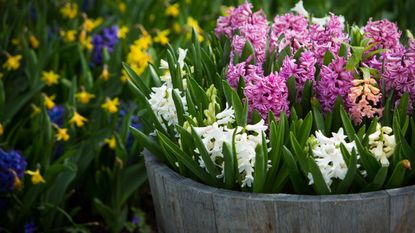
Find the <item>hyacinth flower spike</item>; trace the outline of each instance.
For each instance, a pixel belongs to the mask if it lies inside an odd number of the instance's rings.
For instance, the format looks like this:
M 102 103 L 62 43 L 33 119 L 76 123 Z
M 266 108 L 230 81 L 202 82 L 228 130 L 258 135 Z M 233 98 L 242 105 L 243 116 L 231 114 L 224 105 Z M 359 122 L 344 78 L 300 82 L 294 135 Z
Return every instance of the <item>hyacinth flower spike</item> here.
M 362 68 L 364 75 L 364 79 L 356 79 L 352 81 L 353 86 L 350 88 L 350 92 L 348 96 L 351 106 L 349 109 L 350 114 L 354 123 L 357 125 L 361 123 L 364 117 L 371 119 L 377 114 L 381 118 L 383 109 L 382 107 L 376 107 L 379 105 L 382 98 L 382 94 L 377 86 L 376 80 L 370 76 L 369 70 L 366 68 Z

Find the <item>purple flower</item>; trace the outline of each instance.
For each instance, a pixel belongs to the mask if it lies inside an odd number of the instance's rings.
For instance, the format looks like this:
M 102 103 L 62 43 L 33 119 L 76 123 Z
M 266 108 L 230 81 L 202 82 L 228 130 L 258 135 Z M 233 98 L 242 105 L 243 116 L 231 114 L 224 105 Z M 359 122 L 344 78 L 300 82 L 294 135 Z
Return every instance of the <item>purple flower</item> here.
M 385 82 L 385 87 L 388 92 L 393 90 L 398 97 L 402 96 L 405 92 L 409 93 L 410 97 L 411 103 L 415 100 L 415 63 L 413 57 L 413 52 L 410 47 L 407 51 L 403 50 L 393 51 L 387 52 L 384 57 L 384 72 L 381 74 Z
M 15 187 L 16 181 L 20 181 L 23 177 L 27 164 L 25 158 L 16 151 L 12 150 L 8 152 L 6 152 L 0 149 L 0 192 L 9 192 L 13 191 Z
M 24 226 L 24 233 L 35 233 L 37 228 L 35 223 L 32 221 L 33 222 L 26 223 Z
M 118 36 L 118 27 L 116 26 L 112 26 L 112 27 L 104 29 L 102 34 L 97 34 L 93 36 L 92 42 L 93 46 L 92 57 L 93 62 L 98 65 L 102 64 L 103 49 L 106 48 L 110 54 L 113 50 L 119 39 Z
M 352 86 L 352 81 L 354 78 L 352 72 L 345 70 L 345 66 L 346 62 L 343 57 L 337 57 L 327 66 L 323 65 L 320 72 L 321 79 L 317 85 L 317 95 L 322 107 L 325 112 L 331 111 L 338 95 L 342 98 L 347 109 L 350 105 L 347 97 L 350 89 Z
M 238 85 L 240 77 L 242 77 L 244 78 L 246 74 L 246 62 L 244 62 L 234 65 L 231 62 L 229 65 L 227 73 L 226 78 L 229 84 L 232 88 L 236 89 Z
M 234 9 L 231 9 L 227 12 L 229 16 L 224 16 L 218 18 L 217 25 L 215 29 L 215 33 L 218 38 L 222 35 L 224 35 L 230 39 L 234 35 L 235 31 L 246 25 L 254 25 L 258 26 L 263 27 L 267 26 L 267 20 L 262 10 L 254 13 L 252 13 L 252 4 L 246 2 Z
M 308 20 L 302 15 L 296 15 L 289 13 L 282 16 L 278 15 L 274 18 L 274 22 L 272 26 L 271 33 L 271 48 L 277 48 L 281 49 L 287 45 L 291 45 L 292 50 L 295 51 L 303 46 L 307 46 L 309 42 L 310 38 L 308 28 Z M 282 34 L 284 37 L 280 43 L 278 40 Z M 283 44 L 283 46 L 280 45 Z
M 64 122 L 64 118 L 65 110 L 63 106 L 61 105 L 57 105 L 52 108 L 53 109 L 48 110 L 48 115 L 52 123 L 53 123 L 59 126 L 59 127 L 63 127 L 62 126 Z
M 349 38 L 345 32 L 344 33 L 344 28 L 343 24 L 338 16 L 331 14 L 329 19 L 327 23 L 323 26 L 316 24 L 310 25 L 310 35 L 311 43 L 308 47 L 313 51 L 314 55 L 317 59 L 318 64 L 322 65 L 325 53 L 329 50 L 332 54 L 338 54 L 340 47 L 343 42 L 348 42 Z
M 133 105 L 131 102 L 125 103 L 127 102 L 121 102 L 121 106 L 118 114 L 119 116 L 119 121 L 117 124 L 117 129 L 120 130 L 122 126 L 123 120 L 129 113 L 129 111 L 135 111 L 130 109 L 134 109 Z M 139 122 L 139 120 L 138 116 L 134 115 L 132 116 L 131 116 L 129 124 L 134 128 L 140 130 L 143 126 L 141 122 Z M 133 145 L 135 140 L 133 136 L 129 130 L 128 133 L 125 145 L 128 151 L 129 150 L 131 149 Z
M 235 9 L 232 9 L 228 12 L 229 16 L 223 17 L 219 17 L 215 31 L 217 37 L 224 35 L 230 39 L 232 43 L 231 61 L 235 55 L 240 55 L 247 41 L 251 43 L 255 51 L 255 55 L 257 59 L 257 62 L 262 63 L 265 58 L 265 50 L 269 28 L 267 20 L 263 12 L 259 11 L 254 13 L 252 11 L 252 5 L 246 2 Z M 238 34 L 234 33 L 238 32 Z
M 254 110 L 259 112 L 263 119 L 267 119 L 268 113 L 270 111 L 272 111 L 278 119 L 281 112 L 289 113 L 288 90 L 286 84 L 285 79 L 276 73 L 273 73 L 266 77 L 263 76 L 254 80 L 245 88 L 244 93 L 248 101 L 250 116 Z
M 293 58 L 288 56 L 284 59 L 283 64 L 280 71 L 280 76 L 286 80 L 292 76 L 296 79 L 296 86 L 298 97 L 301 98 L 303 92 L 304 86 L 307 80 L 311 80 L 315 85 L 315 79 L 314 75 L 316 70 L 315 66 L 316 60 L 312 52 L 308 51 L 304 51 L 301 55 L 298 62 Z
M 133 218 L 132 216 L 131 222 L 136 225 L 139 225 L 141 221 L 141 219 L 139 217 L 135 216 Z
M 401 35 L 401 33 L 395 23 L 393 23 L 385 19 L 377 21 L 372 21 L 370 18 L 369 21 L 364 28 L 364 37 L 369 38 L 373 40 L 370 44 L 376 43 L 372 50 L 375 50 L 380 48 L 385 49 L 396 49 L 400 47 L 399 39 Z
M 269 31 L 268 26 L 264 25 L 254 25 L 248 24 L 240 27 L 240 35 L 234 35 L 232 42 L 232 50 L 233 54 L 241 55 L 246 42 L 249 41 L 252 45 L 255 51 L 256 62 L 261 65 L 265 59 L 265 49 L 267 41 L 268 31 Z

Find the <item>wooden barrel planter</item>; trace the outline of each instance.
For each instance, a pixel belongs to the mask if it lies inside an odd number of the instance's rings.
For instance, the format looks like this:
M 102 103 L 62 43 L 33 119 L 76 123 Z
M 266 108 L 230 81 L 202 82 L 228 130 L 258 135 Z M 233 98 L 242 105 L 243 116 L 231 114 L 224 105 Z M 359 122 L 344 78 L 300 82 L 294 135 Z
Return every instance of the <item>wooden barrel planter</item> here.
M 394 232 L 398 233 L 415 232 L 415 186 L 411 186 L 388 190 L 366 193 L 339 195 L 316 196 L 285 194 L 260 194 L 246 193 L 220 189 L 201 184 L 178 174 L 149 154 L 145 154 L 145 160 L 154 204 L 159 232 L 217 233 L 232 232 L 242 233 L 247 232 L 275 232 L 288 233 L 292 232 L 339 233 L 345 232 L 378 233 Z

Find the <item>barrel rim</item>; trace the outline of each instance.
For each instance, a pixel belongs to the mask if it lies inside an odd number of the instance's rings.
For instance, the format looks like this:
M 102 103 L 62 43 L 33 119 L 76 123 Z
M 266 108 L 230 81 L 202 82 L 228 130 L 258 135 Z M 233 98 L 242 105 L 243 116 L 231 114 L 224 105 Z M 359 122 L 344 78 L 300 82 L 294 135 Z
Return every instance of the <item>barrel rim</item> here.
M 243 192 L 214 187 L 204 184 L 183 176 L 173 170 L 165 164 L 157 159 L 153 154 L 152 154 L 146 150 L 143 152 L 147 169 L 157 169 L 157 171 L 162 173 L 163 177 L 171 182 L 175 182 L 183 188 L 192 191 L 196 191 L 200 193 L 211 194 L 217 195 L 219 197 L 230 197 L 244 199 L 266 201 L 286 201 L 290 202 L 294 201 L 299 202 L 329 202 L 333 201 L 337 202 L 346 201 L 348 202 L 353 200 L 357 201 L 375 199 L 382 199 L 397 196 L 406 195 L 409 193 L 415 193 L 415 185 L 406 186 L 392 189 L 388 189 L 370 192 L 346 194 L 320 195 L 289 194 L 285 193 L 257 193 Z

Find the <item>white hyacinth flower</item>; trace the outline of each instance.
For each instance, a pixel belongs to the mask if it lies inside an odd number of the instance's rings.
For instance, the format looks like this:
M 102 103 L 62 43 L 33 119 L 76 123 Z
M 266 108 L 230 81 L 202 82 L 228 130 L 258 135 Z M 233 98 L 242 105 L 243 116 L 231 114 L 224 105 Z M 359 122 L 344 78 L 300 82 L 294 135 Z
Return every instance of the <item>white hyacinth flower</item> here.
M 396 145 L 395 137 L 392 133 L 392 128 L 385 126 L 383 127 L 378 123 L 377 122 L 376 131 L 370 135 L 369 136 L 369 149 L 372 154 L 382 165 L 383 166 L 389 166 L 389 162 L 388 158 L 393 155 Z
M 235 121 L 235 117 L 233 108 L 228 106 L 228 103 L 226 103 L 226 105 L 225 110 L 224 110 L 216 115 L 217 124 L 222 125 L 227 125 L 228 123 L 232 123 Z
M 300 0 L 291 10 L 291 11 L 295 12 L 300 15 L 302 15 L 307 18 L 310 18 L 310 15 L 304 7 L 303 2 L 304 1 Z M 321 18 L 311 17 L 311 22 L 320 26 L 320 27 L 324 27 L 328 22 L 330 18 L 330 16 L 326 16 Z M 340 21 L 344 28 L 345 19 L 344 16 L 340 15 L 339 18 Z
M 169 67 L 168 62 L 162 59 L 161 58 L 160 65 L 160 69 L 166 72 L 159 78 L 166 83 L 167 83 L 168 87 L 172 87 L 171 75 L 169 71 Z M 179 55 L 178 60 L 179 68 L 181 72 L 181 75 L 183 78 L 186 73 L 185 69 L 184 71 L 184 67 L 185 63 L 184 60 L 186 57 L 187 53 L 187 49 L 185 49 L 179 48 L 178 51 Z M 183 85 L 186 90 L 186 81 L 184 78 L 183 83 Z
M 161 122 L 163 127 L 167 129 L 163 122 L 166 121 L 168 126 L 174 125 L 178 124 L 178 120 L 176 108 L 174 102 L 172 95 L 173 88 L 168 86 L 167 83 L 163 83 L 163 85 L 159 87 L 153 87 L 150 96 L 148 100 L 152 109 L 156 115 L 158 120 Z M 187 112 L 187 102 L 185 97 L 183 97 L 180 91 L 176 89 L 178 93 L 181 98 L 182 104 L 183 102 L 184 111 Z
M 224 167 L 223 160 L 224 162 L 222 151 L 224 143 L 232 144 L 233 139 L 233 135 L 236 129 L 235 142 L 235 146 L 239 172 L 243 177 L 241 187 L 252 187 L 254 176 L 255 159 L 256 153 L 255 151 L 256 147 L 262 143 L 262 133 L 268 129 L 263 120 L 254 125 L 248 125 L 244 128 L 240 127 L 234 128 L 229 128 L 229 123 L 234 122 L 235 117 L 233 108 L 227 106 L 224 110 L 216 115 L 216 121 L 211 125 L 203 127 L 195 127 L 195 130 L 200 137 L 211 158 L 215 165 L 221 168 L 221 174 L 217 177 L 221 179 L 224 175 Z M 201 167 L 206 169 L 204 161 L 200 158 L 198 162 Z M 198 148 L 194 152 L 199 153 Z
M 332 137 L 327 137 L 323 135 L 321 131 L 316 131 L 316 137 L 313 144 L 312 152 L 314 156 L 316 162 L 324 178 L 325 182 L 329 188 L 332 183 L 332 179 L 337 178 L 343 180 L 347 174 L 348 168 L 344 160 L 341 151 L 340 146 L 342 143 L 350 154 L 356 146 L 354 141 L 347 143 L 344 139 L 348 136 L 344 135 L 343 128 L 340 128 L 337 133 L 332 132 Z M 315 183 L 310 173 L 308 176 L 310 181 L 309 185 Z
M 216 122 L 211 125 L 204 127 L 196 127 L 194 128 L 198 135 L 201 136 L 202 141 L 206 149 L 215 165 L 221 168 L 222 173 L 219 177 L 223 177 L 223 156 L 222 151 L 223 143 L 227 143 L 232 142 L 233 131 L 226 128 L 226 127 L 218 125 L 218 123 Z M 206 168 L 203 158 L 199 157 L 199 164 L 202 168 Z M 199 153 L 198 148 L 194 152 Z
M 303 2 L 302 0 L 301 0 L 290 10 L 297 13 L 300 15 L 302 15 L 308 18 L 309 16 L 309 14 L 304 7 Z

